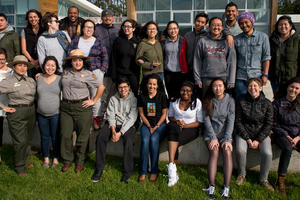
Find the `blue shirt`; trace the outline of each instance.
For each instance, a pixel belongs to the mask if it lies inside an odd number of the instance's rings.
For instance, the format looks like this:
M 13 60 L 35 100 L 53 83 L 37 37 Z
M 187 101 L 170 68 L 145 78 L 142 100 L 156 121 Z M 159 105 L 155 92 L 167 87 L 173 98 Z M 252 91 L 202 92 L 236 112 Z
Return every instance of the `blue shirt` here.
M 263 62 L 271 59 L 270 52 L 269 38 L 265 33 L 254 30 L 253 34 L 249 37 L 242 33 L 241 33 L 235 37 L 235 45 L 237 57 L 237 72 L 236 79 L 243 80 L 247 80 L 251 78 L 260 78 L 262 75 L 262 64 Z

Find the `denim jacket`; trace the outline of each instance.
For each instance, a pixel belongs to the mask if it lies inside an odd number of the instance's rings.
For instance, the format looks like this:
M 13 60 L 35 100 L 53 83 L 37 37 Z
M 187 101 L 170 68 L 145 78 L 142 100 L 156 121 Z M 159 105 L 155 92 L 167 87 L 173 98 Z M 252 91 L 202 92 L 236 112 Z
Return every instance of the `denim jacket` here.
M 235 45 L 237 57 L 237 72 L 236 79 L 243 80 L 247 80 L 250 78 L 260 78 L 262 74 L 263 69 L 262 68 L 262 64 L 263 62 L 271 59 L 270 52 L 270 46 L 268 37 L 265 33 L 254 30 L 253 34 L 248 38 L 243 32 L 235 37 Z

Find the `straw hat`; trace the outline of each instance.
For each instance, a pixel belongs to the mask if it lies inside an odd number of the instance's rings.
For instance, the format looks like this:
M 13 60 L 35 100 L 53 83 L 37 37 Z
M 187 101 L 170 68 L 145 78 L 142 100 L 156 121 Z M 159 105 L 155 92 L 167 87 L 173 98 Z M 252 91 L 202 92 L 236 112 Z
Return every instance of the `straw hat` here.
M 75 49 L 71 51 L 69 57 L 65 58 L 65 60 L 70 60 L 74 58 L 75 58 L 88 59 L 86 58 L 88 57 L 84 56 L 84 52 L 82 50 L 78 49 Z
M 18 55 L 14 57 L 13 61 L 8 64 L 8 67 L 12 68 L 14 65 L 19 64 L 26 64 L 28 69 L 30 69 L 34 66 L 29 62 L 28 63 L 28 59 L 23 55 Z

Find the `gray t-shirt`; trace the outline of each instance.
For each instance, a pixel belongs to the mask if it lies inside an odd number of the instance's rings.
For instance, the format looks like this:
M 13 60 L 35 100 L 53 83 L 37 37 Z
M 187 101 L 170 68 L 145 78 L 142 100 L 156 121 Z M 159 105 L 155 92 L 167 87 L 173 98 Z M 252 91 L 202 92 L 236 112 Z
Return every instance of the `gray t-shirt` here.
M 167 38 L 165 43 L 164 50 L 165 55 L 164 60 L 165 69 L 172 72 L 181 72 L 179 57 L 179 39 L 178 39 L 174 42 Z
M 89 55 L 90 50 L 94 44 L 96 40 L 96 39 L 94 36 L 92 40 L 83 40 L 81 36 L 79 39 L 78 45 L 78 49 L 82 50 L 84 52 L 84 56 L 88 57 Z
M 45 116 L 51 116 L 59 113 L 60 103 L 61 83 L 61 76 L 57 75 L 56 76 L 56 80 L 51 83 L 50 84 L 46 83 L 43 76 L 39 76 L 37 82 L 37 89 L 38 103 L 37 112 L 42 115 Z

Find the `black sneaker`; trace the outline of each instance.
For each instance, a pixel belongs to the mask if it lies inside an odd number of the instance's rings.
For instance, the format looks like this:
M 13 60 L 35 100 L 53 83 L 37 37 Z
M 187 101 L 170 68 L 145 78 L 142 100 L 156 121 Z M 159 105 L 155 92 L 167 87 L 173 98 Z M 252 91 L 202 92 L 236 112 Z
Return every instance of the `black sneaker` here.
M 99 182 L 102 175 L 102 171 L 99 170 L 95 170 L 95 171 L 91 178 L 92 182 Z
M 128 184 L 128 181 L 127 181 L 129 178 L 130 177 L 122 176 L 122 179 L 119 181 L 122 183 Z

